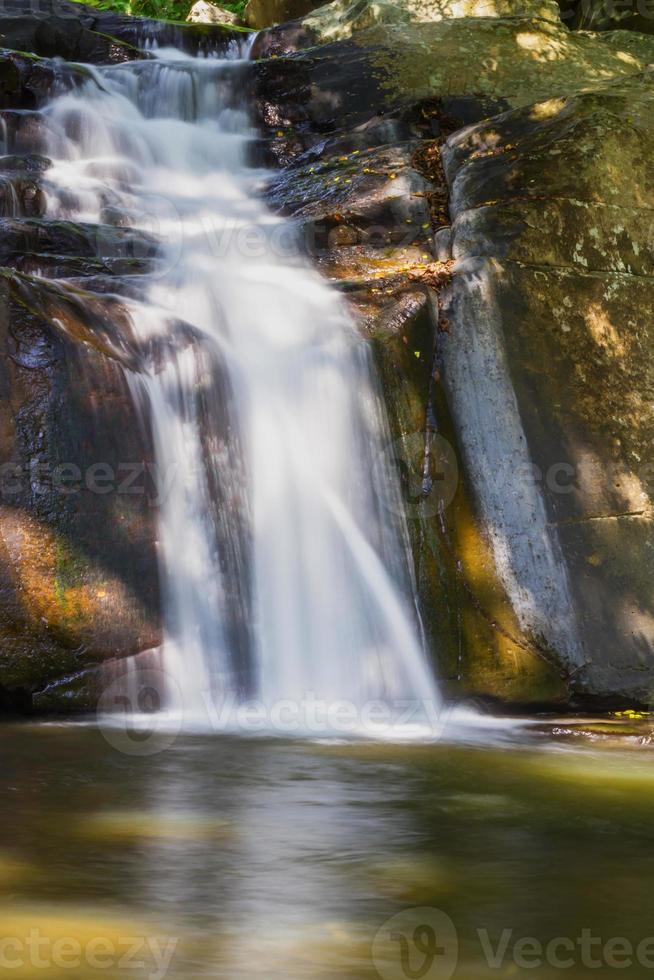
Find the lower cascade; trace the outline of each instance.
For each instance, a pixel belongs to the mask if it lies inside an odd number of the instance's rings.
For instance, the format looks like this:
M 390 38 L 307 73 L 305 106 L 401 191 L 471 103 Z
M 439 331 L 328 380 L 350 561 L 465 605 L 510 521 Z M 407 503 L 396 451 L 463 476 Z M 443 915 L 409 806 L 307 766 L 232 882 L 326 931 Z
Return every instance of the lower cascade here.
M 146 276 L 124 275 L 113 287 L 128 308 L 139 364 L 125 368 L 130 391 L 153 435 L 165 633 L 162 661 L 167 709 L 187 728 L 235 725 L 238 705 L 256 700 L 276 727 L 310 732 L 318 710 L 337 709 L 355 732 L 373 730 L 373 719 L 432 726 L 441 700 L 422 646 L 414 598 L 408 538 L 384 411 L 372 375 L 369 349 L 351 322 L 338 295 L 305 263 L 295 227 L 269 213 L 258 194 L 267 172 L 253 164 L 256 137 L 239 94 L 246 65 L 243 51 L 224 58 L 190 59 L 173 50 L 159 50 L 153 59 L 95 70 L 77 90 L 57 96 L 44 111 L 51 159 L 48 216 L 133 228 L 160 243 Z

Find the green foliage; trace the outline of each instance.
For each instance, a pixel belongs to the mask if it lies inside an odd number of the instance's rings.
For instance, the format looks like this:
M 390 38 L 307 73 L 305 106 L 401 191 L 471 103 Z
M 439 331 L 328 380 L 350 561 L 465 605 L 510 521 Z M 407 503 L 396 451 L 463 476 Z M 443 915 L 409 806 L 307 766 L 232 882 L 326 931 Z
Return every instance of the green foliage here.
M 147 17 L 155 19 L 178 21 L 185 21 L 192 4 L 192 0 L 84 0 L 87 4 L 102 10 Z M 233 13 L 242 14 L 246 4 L 246 0 L 230 0 L 217 5 Z
M 131 13 L 131 5 L 130 0 L 86 0 L 87 5 L 92 6 L 98 9 L 128 14 Z
M 130 12 L 135 15 L 156 19 L 184 21 L 189 11 L 192 4 L 186 0 L 131 0 L 131 8 Z

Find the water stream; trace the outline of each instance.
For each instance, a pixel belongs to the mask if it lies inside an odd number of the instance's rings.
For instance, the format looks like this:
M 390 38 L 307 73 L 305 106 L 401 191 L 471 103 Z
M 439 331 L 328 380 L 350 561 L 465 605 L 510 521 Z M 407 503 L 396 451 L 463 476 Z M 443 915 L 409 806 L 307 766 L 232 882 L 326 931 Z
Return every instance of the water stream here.
M 239 50 L 224 58 L 191 59 L 167 49 L 155 59 L 102 69 L 82 88 L 56 98 L 45 111 L 51 155 L 49 215 L 128 226 L 152 234 L 163 243 L 140 299 L 126 290 L 137 340 L 147 354 L 145 371 L 130 374 L 130 388 L 153 429 L 160 489 L 160 549 L 165 618 L 164 665 L 167 707 L 183 716 L 185 727 L 234 724 L 233 706 L 256 698 L 277 729 L 310 730 L 309 714 L 335 708 L 354 730 L 371 728 L 382 704 L 396 725 L 430 726 L 439 712 L 440 697 L 423 649 L 414 598 L 408 540 L 383 407 L 372 374 L 369 350 L 347 315 L 340 297 L 303 261 L 295 227 L 269 213 L 259 194 L 267 173 L 251 164 L 255 135 L 241 95 L 247 63 Z

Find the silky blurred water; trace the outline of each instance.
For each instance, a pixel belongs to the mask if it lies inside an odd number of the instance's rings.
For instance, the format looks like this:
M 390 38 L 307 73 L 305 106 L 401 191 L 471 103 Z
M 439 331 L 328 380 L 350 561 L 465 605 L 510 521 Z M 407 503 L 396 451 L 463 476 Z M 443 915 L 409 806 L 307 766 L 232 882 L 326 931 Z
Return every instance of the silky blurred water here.
M 141 956 L 142 967 L 117 963 L 105 952 L 103 968 L 32 964 L 22 945 L 4 951 L 11 960 L 23 953 L 25 963 L 10 974 L 23 978 L 168 976 L 174 980 L 197 978 L 348 978 L 362 980 L 378 976 L 372 955 L 374 937 L 390 916 L 418 907 L 436 908 L 450 916 L 459 939 L 455 977 L 560 976 L 555 966 L 523 971 L 511 960 L 510 946 L 520 937 L 577 937 L 585 927 L 604 940 L 623 936 L 635 943 L 654 933 L 651 886 L 654 869 L 654 778 L 651 750 L 637 742 L 568 740 L 534 729 L 523 730 L 504 747 L 436 744 L 422 746 L 180 736 L 173 745 L 145 758 L 119 753 L 93 725 L 5 725 L 2 740 L 3 805 L 0 814 L 0 938 L 17 937 L 22 944 L 37 929 L 45 961 L 56 939 L 78 940 L 83 958 L 104 939 L 112 951 L 149 937 L 156 952 L 170 949 L 172 957 L 162 973 L 155 955 Z M 513 934 L 503 965 L 494 969 L 485 960 L 478 930 L 486 931 L 494 949 L 506 928 Z M 612 974 L 577 963 L 563 972 L 569 977 Z M 442 958 L 427 977 L 449 976 Z M 626 976 L 650 975 L 644 966 L 622 969 Z M 385 964 L 398 979 L 405 975 L 398 960 Z
M 408 699 L 438 709 L 441 697 L 421 640 L 406 525 L 384 407 L 374 375 L 369 348 L 348 315 L 341 297 L 304 260 L 295 229 L 268 211 L 260 193 L 268 175 L 251 160 L 255 137 L 244 92 L 245 59 L 193 59 L 170 50 L 157 52 L 159 58 L 92 70 L 86 85 L 53 99 L 44 110 L 44 150 L 50 158 L 48 216 L 86 222 L 111 222 L 153 234 L 160 245 L 154 269 L 141 279 L 142 301 L 125 300 L 145 364 L 127 380 L 153 436 L 157 471 L 172 478 L 158 511 L 167 703 L 180 709 L 187 727 L 209 727 L 205 697 L 256 696 L 271 707 L 284 701 L 299 702 L 308 692 L 330 702 L 346 698 L 359 712 L 372 700 L 394 706 Z M 111 281 L 112 290 L 121 295 L 121 281 Z

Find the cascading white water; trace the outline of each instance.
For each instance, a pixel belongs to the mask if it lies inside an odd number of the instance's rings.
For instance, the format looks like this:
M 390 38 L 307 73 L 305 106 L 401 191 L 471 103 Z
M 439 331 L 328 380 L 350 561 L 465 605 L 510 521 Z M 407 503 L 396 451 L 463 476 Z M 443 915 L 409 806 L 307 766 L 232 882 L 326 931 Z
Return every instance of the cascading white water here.
M 270 214 L 256 192 L 265 173 L 247 165 L 248 149 L 254 134 L 238 95 L 243 67 L 238 58 L 193 60 L 165 50 L 154 60 L 103 69 L 82 89 L 55 99 L 46 110 L 51 156 L 49 213 L 92 222 L 115 221 L 156 233 L 166 247 L 147 280 L 147 301 L 130 303 L 135 329 L 144 346 L 173 334 L 187 339 L 160 349 L 148 372 L 130 377 L 131 391 L 151 417 L 160 483 L 160 542 L 166 625 L 164 663 L 186 724 L 204 724 L 219 700 L 256 698 L 275 719 L 275 727 L 308 728 L 297 705 L 347 703 L 340 716 L 363 730 L 372 723 L 371 701 L 390 705 L 395 723 L 416 705 L 428 716 L 440 700 L 422 648 L 410 576 L 407 538 L 396 475 L 386 456 L 388 437 L 384 413 L 372 377 L 369 351 L 346 314 L 340 298 L 301 258 L 293 227 Z

